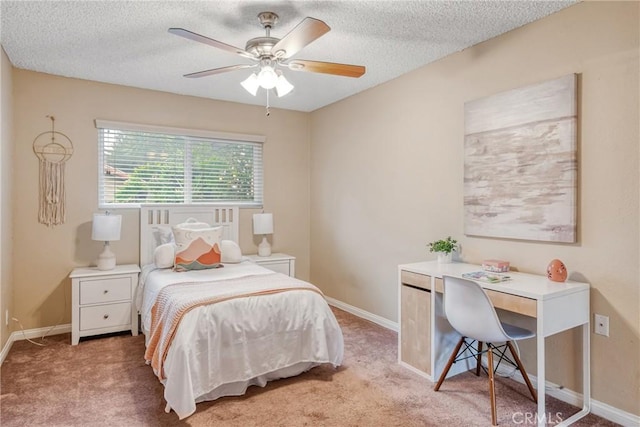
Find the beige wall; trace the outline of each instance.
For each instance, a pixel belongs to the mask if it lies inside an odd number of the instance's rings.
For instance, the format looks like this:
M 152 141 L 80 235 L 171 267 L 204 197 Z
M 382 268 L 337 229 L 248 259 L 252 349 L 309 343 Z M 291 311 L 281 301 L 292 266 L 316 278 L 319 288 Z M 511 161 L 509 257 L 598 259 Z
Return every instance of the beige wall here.
M 434 259 L 425 247 L 428 242 L 450 235 L 461 241 L 464 261 L 478 263 L 487 258 L 505 258 L 521 271 L 543 274 L 550 259 L 561 258 L 567 265 L 573 278 L 591 283 L 591 312 L 610 316 L 610 337 L 591 334 L 593 398 L 640 416 L 640 373 L 639 168 L 639 2 L 590 2 L 578 4 L 549 17 L 453 55 L 387 83 L 312 113 L 311 126 L 311 280 L 331 297 L 394 321 L 397 317 L 397 264 Z M 579 208 L 579 242 L 575 244 L 552 244 L 463 236 L 463 106 L 466 101 L 572 73 L 580 75 Z M 548 339 L 547 371 L 549 379 L 579 392 L 580 367 L 570 364 L 580 343 L 578 333 L 565 333 Z M 535 373 L 535 359 L 532 345 L 522 346 L 526 365 Z
M 272 239 L 275 250 L 297 255 L 297 276 L 314 282 L 330 296 L 393 321 L 397 320 L 396 264 L 434 258 L 426 250 L 425 243 L 450 234 L 462 241 L 464 260 L 476 263 L 487 257 L 508 259 L 520 270 L 542 274 L 550 258 L 563 258 L 574 277 L 592 283 L 592 311 L 611 316 L 611 337 L 592 336 L 593 398 L 637 415 L 640 383 L 639 234 L 638 3 L 581 3 L 545 19 L 449 57 L 400 78 L 310 114 L 275 110 L 267 120 L 262 108 L 13 70 L 2 53 L 1 160 L 0 215 L 1 307 L 14 305 L 12 312 L 28 329 L 70 322 L 70 284 L 67 277 L 73 266 L 90 265 L 102 248 L 90 239 L 90 219 L 97 206 L 96 118 L 162 125 L 265 135 L 265 209 L 274 213 L 276 231 Z M 580 74 L 579 215 L 579 241 L 575 246 L 465 237 L 462 233 L 463 102 L 570 73 Z M 49 129 L 48 113 L 55 116 L 57 129 L 72 138 L 76 151 L 67 165 L 67 223 L 51 229 L 37 223 L 38 162 L 30 147 L 36 135 Z M 580 343 L 576 334 L 563 334 L 548 341 L 553 350 L 547 357 L 551 379 L 578 391 L 579 369 L 564 362 Z M 136 210 L 125 210 L 122 240 L 112 245 L 120 263 L 138 261 L 138 218 Z M 250 215 L 256 210 L 241 210 L 241 247 L 245 253 L 255 252 L 258 240 L 251 235 Z M 7 154 L 15 150 L 14 174 L 8 174 Z M 535 361 L 526 344 L 522 349 L 529 368 Z M 0 326 L 2 345 L 10 332 Z M 16 242 L 10 245 L 11 223 Z
M 12 67 L 4 51 L 0 46 L 0 315 L 0 348 L 4 348 L 11 333 L 13 324 L 6 325 L 5 320 L 6 309 L 13 317 L 13 280 L 12 273 L 13 269 L 12 262 L 12 214 L 11 195 L 13 178 L 12 174 L 13 140 L 13 92 Z
M 101 250 L 101 244 L 90 239 L 92 213 L 98 211 L 97 188 L 97 132 L 93 124 L 95 118 L 138 123 L 262 135 L 267 138 L 264 148 L 264 208 L 274 214 L 275 232 L 272 237 L 273 249 L 297 256 L 297 277 L 309 278 L 309 155 L 308 114 L 275 109 L 267 119 L 264 108 L 60 77 L 15 69 L 14 74 L 14 127 L 15 131 L 14 216 L 14 244 L 15 314 L 26 328 L 32 328 L 69 323 L 71 319 L 69 273 L 76 266 L 92 265 Z M 56 130 L 66 134 L 74 144 L 74 152 L 66 167 L 67 220 L 65 224 L 49 228 L 37 222 L 38 204 L 38 161 L 32 150 L 32 142 L 37 135 L 51 128 L 47 114 L 55 117 Z M 123 218 L 122 240 L 111 244 L 119 263 L 138 263 L 139 214 L 137 209 L 122 210 Z M 252 235 L 251 216 L 256 209 L 241 209 L 240 246 L 245 254 L 256 253 L 259 240 Z

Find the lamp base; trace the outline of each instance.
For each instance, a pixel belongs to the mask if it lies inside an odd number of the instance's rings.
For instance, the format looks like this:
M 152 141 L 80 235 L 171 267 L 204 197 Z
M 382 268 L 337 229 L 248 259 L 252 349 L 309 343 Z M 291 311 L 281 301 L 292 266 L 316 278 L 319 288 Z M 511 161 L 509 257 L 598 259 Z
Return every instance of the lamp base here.
M 266 235 L 263 235 L 263 239 L 261 243 L 259 244 L 258 249 L 258 256 L 265 257 L 267 257 L 271 255 L 271 247 L 268 241 L 267 240 Z
M 109 242 L 105 242 L 104 248 L 103 252 L 99 256 L 97 262 L 97 266 L 98 270 L 113 270 L 116 266 L 116 260 L 115 255 L 110 249 Z

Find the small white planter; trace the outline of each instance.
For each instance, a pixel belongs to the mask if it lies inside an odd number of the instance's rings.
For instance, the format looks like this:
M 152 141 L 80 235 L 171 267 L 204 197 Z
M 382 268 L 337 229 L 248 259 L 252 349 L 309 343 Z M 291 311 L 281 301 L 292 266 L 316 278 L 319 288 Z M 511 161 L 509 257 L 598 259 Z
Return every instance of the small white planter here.
M 447 263 L 451 263 L 452 261 L 452 254 L 451 252 L 449 253 L 439 252 L 438 251 L 437 256 L 438 263 L 444 264 Z

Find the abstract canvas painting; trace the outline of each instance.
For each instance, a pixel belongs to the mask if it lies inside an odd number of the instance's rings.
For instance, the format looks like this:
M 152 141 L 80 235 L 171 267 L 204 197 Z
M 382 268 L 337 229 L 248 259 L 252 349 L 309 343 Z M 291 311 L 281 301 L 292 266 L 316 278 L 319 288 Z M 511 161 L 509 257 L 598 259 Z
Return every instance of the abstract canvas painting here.
M 577 75 L 571 74 L 557 79 L 512 90 L 465 103 L 464 174 L 464 209 L 465 235 L 559 242 L 576 242 L 577 152 Z

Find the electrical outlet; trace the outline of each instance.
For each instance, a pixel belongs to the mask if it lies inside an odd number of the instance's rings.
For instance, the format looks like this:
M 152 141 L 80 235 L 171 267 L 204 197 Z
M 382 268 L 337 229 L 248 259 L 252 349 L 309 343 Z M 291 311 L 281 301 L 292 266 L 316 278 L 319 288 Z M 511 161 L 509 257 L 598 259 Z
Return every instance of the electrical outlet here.
M 598 314 L 594 315 L 595 319 L 595 323 L 594 332 L 601 335 L 609 337 L 609 318 L 610 317 Z

